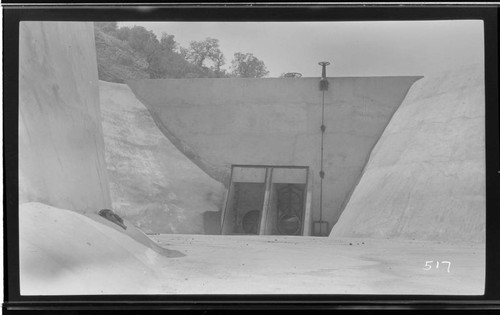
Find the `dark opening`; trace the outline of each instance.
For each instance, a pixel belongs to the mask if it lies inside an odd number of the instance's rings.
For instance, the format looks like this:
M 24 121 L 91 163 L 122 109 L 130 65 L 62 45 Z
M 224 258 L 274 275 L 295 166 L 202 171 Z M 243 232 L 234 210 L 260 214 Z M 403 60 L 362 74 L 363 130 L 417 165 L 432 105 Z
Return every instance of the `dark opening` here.
M 234 229 L 231 233 L 238 234 L 258 234 L 259 230 L 263 203 L 265 190 L 265 183 L 235 183 L 234 188 L 233 206 L 231 210 L 234 216 Z
M 281 183 L 279 184 L 274 184 L 274 188 L 276 204 L 276 223 L 274 231 L 275 234 L 288 235 L 301 235 L 302 231 L 304 214 L 304 196 L 305 184 L 291 184 Z

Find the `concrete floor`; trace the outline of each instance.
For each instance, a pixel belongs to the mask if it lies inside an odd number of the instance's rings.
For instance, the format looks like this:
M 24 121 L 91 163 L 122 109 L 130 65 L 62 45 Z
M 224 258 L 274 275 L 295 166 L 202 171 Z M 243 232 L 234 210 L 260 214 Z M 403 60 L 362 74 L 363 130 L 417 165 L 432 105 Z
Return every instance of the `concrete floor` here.
M 185 253 L 185 257 L 169 260 L 168 264 L 163 267 L 170 287 L 175 289 L 174 293 L 195 294 L 413 294 L 480 295 L 484 294 L 485 256 L 485 245 L 473 244 L 448 244 L 433 242 L 394 240 L 359 239 L 335 239 L 314 237 L 238 236 L 174 235 L 157 235 L 151 237 L 161 245 Z M 431 268 L 425 267 L 426 261 L 432 261 Z M 436 261 L 440 261 L 439 268 L 436 268 Z M 451 264 L 441 263 L 448 260 Z
M 37 203 L 20 204 L 20 281 L 22 295 L 169 294 L 357 294 L 482 295 L 485 281 L 485 244 L 464 243 L 448 244 L 435 242 L 371 239 L 346 239 L 288 236 L 224 236 L 165 234 L 147 236 L 125 219 L 126 230 L 96 215 L 86 215 Z M 427 271 L 425 261 L 433 261 Z M 441 262 L 438 269 L 435 261 Z M 450 261 L 450 266 L 442 261 Z

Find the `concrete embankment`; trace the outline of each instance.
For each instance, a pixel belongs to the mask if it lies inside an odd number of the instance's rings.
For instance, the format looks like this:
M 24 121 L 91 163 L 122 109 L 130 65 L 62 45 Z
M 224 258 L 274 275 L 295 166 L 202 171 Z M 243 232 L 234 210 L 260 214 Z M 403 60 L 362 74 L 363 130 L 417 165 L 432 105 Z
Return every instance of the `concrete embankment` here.
M 485 116 L 484 65 L 477 64 L 425 78 L 415 84 L 387 127 L 373 151 L 359 183 L 355 189 L 339 221 L 332 231 L 331 237 L 367 237 L 451 241 L 467 241 L 484 242 L 486 209 L 485 200 Z

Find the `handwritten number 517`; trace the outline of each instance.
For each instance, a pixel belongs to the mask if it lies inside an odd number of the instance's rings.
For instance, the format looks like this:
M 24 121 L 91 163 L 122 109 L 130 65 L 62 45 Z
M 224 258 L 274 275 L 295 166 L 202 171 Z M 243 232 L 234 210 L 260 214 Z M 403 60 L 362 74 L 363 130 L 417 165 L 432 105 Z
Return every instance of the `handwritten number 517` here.
M 426 261 L 425 264 L 424 270 L 428 271 L 428 270 L 432 269 L 432 263 L 435 261 Z M 447 271 L 449 274 L 450 270 L 451 262 L 449 261 L 441 261 L 441 264 L 447 264 Z M 434 268 L 438 269 L 440 264 L 440 262 L 438 261 L 436 261 L 436 267 Z

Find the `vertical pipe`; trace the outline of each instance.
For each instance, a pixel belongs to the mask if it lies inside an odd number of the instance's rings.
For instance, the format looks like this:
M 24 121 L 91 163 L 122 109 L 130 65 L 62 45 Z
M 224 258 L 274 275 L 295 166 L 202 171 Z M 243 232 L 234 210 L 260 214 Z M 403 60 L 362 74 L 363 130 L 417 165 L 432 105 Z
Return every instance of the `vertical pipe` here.
M 323 169 L 324 155 L 324 133 L 326 128 L 324 124 L 324 96 L 325 92 L 323 89 L 322 94 L 322 113 L 321 134 L 321 150 L 320 171 L 320 221 L 322 221 L 323 196 L 323 184 L 324 174 L 325 174 Z
M 322 101 L 321 136 L 321 156 L 320 169 L 321 169 L 319 173 L 320 177 L 320 218 L 318 222 L 319 224 L 319 233 L 322 237 L 322 227 L 324 223 L 322 214 L 323 210 L 323 181 L 325 174 L 323 167 L 324 157 L 324 136 L 326 128 L 324 119 L 325 107 L 325 92 L 328 88 L 329 83 L 326 77 L 326 68 L 330 63 L 326 61 L 320 62 L 319 63 L 322 67 L 322 77 L 320 81 L 320 89 L 322 92 Z M 328 230 L 328 224 L 326 221 L 326 230 Z

